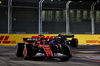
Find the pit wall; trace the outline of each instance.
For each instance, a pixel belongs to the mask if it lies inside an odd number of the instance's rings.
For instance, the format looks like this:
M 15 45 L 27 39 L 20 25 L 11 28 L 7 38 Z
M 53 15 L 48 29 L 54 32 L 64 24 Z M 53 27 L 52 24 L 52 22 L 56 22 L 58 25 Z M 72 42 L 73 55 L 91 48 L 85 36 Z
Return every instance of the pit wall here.
M 36 37 L 39 35 L 37 34 L 0 34 L 0 45 L 6 46 L 9 45 L 13 46 L 14 44 L 14 46 L 18 43 L 22 43 L 23 42 L 23 38 L 29 38 Z M 88 35 L 84 34 L 86 35 L 82 34 L 74 34 L 75 38 L 79 39 L 78 40 L 79 45 L 100 45 L 100 35 Z M 59 35 L 57 34 L 44 34 L 45 37 L 50 37 L 48 38 L 53 37 Z M 67 34 L 66 33 L 66 35 L 67 35 Z

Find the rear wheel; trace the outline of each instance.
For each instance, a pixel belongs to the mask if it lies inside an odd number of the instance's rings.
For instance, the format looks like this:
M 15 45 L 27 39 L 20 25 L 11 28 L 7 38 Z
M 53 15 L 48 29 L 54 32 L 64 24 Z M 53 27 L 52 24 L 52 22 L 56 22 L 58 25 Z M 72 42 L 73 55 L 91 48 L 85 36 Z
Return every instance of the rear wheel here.
M 16 56 L 19 57 L 23 57 L 23 55 L 24 43 L 18 43 L 16 46 Z
M 77 48 L 78 46 L 78 40 L 76 39 L 72 39 L 71 41 L 71 45 L 73 48 Z
M 25 44 L 23 52 L 24 59 L 27 60 L 32 59 L 32 55 L 33 56 L 36 54 L 35 49 L 35 47 L 33 45 L 29 44 Z

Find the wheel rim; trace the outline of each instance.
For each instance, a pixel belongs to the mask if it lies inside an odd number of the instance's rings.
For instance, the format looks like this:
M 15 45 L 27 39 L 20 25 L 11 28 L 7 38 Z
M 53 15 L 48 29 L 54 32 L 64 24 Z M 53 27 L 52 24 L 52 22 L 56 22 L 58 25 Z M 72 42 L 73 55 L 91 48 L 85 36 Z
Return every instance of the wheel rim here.
M 24 48 L 23 53 L 24 59 L 27 55 L 27 50 L 28 49 Z

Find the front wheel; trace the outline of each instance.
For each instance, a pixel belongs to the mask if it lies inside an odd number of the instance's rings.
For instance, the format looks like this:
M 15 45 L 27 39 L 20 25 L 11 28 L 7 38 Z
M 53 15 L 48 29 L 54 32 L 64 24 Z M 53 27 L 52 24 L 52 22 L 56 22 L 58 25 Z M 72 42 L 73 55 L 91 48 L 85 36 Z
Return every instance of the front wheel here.
M 72 57 L 72 53 L 71 53 L 69 45 L 62 45 L 62 53 L 67 56 L 65 57 L 60 58 L 62 62 L 63 61 L 67 61 Z
M 18 43 L 16 46 L 16 56 L 19 57 L 23 57 L 23 55 L 24 43 Z

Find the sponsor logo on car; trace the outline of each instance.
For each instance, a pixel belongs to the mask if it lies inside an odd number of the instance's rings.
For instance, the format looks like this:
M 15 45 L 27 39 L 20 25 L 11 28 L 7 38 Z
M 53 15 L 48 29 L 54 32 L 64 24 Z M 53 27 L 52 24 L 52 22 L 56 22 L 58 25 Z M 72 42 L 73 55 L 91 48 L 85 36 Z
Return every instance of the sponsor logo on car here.
M 42 38 L 53 39 L 55 37 L 53 36 L 42 36 Z M 40 38 L 40 36 L 32 36 L 32 38 Z

